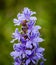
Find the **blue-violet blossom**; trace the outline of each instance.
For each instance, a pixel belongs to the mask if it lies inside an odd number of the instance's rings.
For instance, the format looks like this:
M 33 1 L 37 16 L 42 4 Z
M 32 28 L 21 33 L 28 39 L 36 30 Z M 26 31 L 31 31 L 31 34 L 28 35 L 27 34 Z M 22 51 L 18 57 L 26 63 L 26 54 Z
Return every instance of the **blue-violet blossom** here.
M 39 60 L 42 60 L 40 64 L 41 65 L 45 64 L 42 62 L 45 61 L 44 56 L 43 58 L 43 53 L 45 49 L 39 46 L 39 42 L 42 42 L 43 40 L 44 39 L 40 38 L 39 28 L 40 29 L 42 28 L 39 26 L 35 26 L 35 25 L 37 18 L 34 16 L 31 15 L 36 14 L 36 12 L 32 12 L 30 9 L 26 8 L 25 7 L 21 14 L 19 12 L 17 16 L 18 19 L 14 19 L 14 24 L 17 26 L 21 25 L 21 31 L 19 32 L 17 27 L 15 31 L 12 35 L 13 39 L 11 42 L 12 43 L 16 41 L 17 39 L 18 43 L 14 43 L 13 47 L 14 51 L 9 54 L 13 57 L 14 61 L 14 63 L 12 64 L 17 65 L 35 65 L 39 63 Z

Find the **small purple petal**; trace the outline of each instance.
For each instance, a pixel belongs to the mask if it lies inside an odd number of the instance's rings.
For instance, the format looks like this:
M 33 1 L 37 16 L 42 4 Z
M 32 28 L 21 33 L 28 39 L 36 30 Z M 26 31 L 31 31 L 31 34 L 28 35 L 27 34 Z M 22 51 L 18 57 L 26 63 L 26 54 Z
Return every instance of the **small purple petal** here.
M 20 65 L 20 63 L 16 62 L 12 63 L 15 65 Z
M 40 47 L 39 49 L 38 47 L 38 52 L 40 53 L 44 51 L 45 49 Z
M 41 62 L 40 65 L 44 65 L 44 62 Z
M 30 63 L 30 59 L 27 59 L 26 61 L 26 65 L 28 65 Z
M 18 25 L 20 25 L 20 21 L 16 19 L 14 19 L 15 26 Z
M 38 37 L 33 40 L 36 42 L 41 42 L 45 41 L 41 38 Z
M 20 33 L 18 32 L 18 28 L 16 28 L 15 32 L 13 34 L 13 38 L 16 38 L 11 41 L 12 43 L 16 40 L 20 40 Z
M 30 17 L 30 21 L 36 21 L 38 19 L 35 17 Z
M 26 8 L 24 8 L 23 14 L 28 15 L 26 16 L 30 16 L 31 12 L 30 13 L 30 9 Z
M 36 53 L 36 54 L 39 60 L 40 59 L 41 59 L 43 55 L 39 53 Z
M 36 63 L 33 59 L 32 61 L 34 65 Z
M 17 43 L 19 44 L 15 44 L 13 45 L 13 49 L 19 51 L 20 49 L 20 47 L 21 43 Z
M 31 55 L 32 51 L 30 50 L 26 50 L 26 54 L 29 55 Z
M 28 41 L 26 44 L 27 49 L 28 48 L 32 48 L 31 41 Z
M 14 51 L 9 54 L 15 58 L 19 56 L 19 52 L 15 51 Z

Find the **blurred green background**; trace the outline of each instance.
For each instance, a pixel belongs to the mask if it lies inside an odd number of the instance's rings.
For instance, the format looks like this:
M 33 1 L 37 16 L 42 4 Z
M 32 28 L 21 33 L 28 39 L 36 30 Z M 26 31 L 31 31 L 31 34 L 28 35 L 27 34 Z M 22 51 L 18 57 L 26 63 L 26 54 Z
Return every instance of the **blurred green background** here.
M 13 39 L 11 37 L 13 31 L 14 33 L 15 27 L 13 23 L 13 19 L 18 16 L 17 15 L 17 14 L 22 11 L 24 7 L 28 7 L 29 8 L 33 11 L 36 11 L 37 12 L 36 16 L 38 19 L 36 23 L 36 25 L 39 25 L 43 28 L 39 31 L 41 32 L 41 37 L 43 37 L 45 41 L 42 43 L 39 44 L 46 49 L 44 53 L 45 54 L 45 58 L 48 60 L 45 62 L 45 65 L 56 65 L 56 0 L 0 0 L 0 65 L 14 65 L 12 64 L 13 60 L 11 56 L 10 57 L 10 52 L 13 50 L 12 46 L 14 45 L 9 42 Z

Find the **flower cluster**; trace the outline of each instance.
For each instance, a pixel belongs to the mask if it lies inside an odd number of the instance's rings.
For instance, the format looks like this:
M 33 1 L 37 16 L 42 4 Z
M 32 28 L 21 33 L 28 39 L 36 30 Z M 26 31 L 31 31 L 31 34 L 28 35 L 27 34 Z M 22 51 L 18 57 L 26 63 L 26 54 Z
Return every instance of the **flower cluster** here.
M 30 9 L 26 8 L 24 8 L 23 12 L 22 10 L 22 15 L 20 12 L 17 16 L 18 19 L 14 19 L 14 23 L 16 27 L 17 26 L 21 25 L 21 31 L 19 32 L 17 27 L 15 31 L 12 35 L 13 39 L 11 42 L 12 42 L 12 43 L 16 41 L 17 39 L 18 43 L 15 43 L 13 46 L 14 51 L 9 54 L 13 57 L 14 61 L 14 63 L 12 64 L 17 65 L 36 65 L 40 59 L 41 60 L 42 60 L 42 62 L 39 64 L 42 65 L 43 65 L 43 61 L 44 61 L 45 61 L 44 56 L 43 58 L 43 53 L 45 49 L 39 46 L 39 42 L 42 42 L 43 40 L 44 39 L 40 38 L 39 28 L 40 29 L 42 28 L 39 26 L 35 26 L 35 25 L 37 18 L 34 16 L 31 15 L 36 14 L 36 12 L 32 12 Z

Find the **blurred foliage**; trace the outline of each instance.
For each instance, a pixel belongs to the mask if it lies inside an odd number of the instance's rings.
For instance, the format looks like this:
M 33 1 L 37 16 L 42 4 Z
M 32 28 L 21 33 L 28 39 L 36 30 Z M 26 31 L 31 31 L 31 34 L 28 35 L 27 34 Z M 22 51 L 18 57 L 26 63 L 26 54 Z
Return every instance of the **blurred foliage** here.
M 0 0 L 0 65 L 14 65 L 12 64 L 13 60 L 11 56 L 10 57 L 10 53 L 13 49 L 12 46 L 14 45 L 10 43 L 10 40 L 12 39 L 11 36 L 13 31 L 14 33 L 15 27 L 13 23 L 13 19 L 17 16 L 18 13 L 22 11 L 24 7 L 28 7 L 29 8 L 33 11 L 36 11 L 37 12 L 36 16 L 38 19 L 36 23 L 36 25 L 39 25 L 43 28 L 39 31 L 41 32 L 41 37 L 43 37 L 45 41 L 42 43 L 39 44 L 47 50 L 44 52 L 45 57 L 47 60 L 45 63 L 45 65 L 56 65 L 56 0 Z

